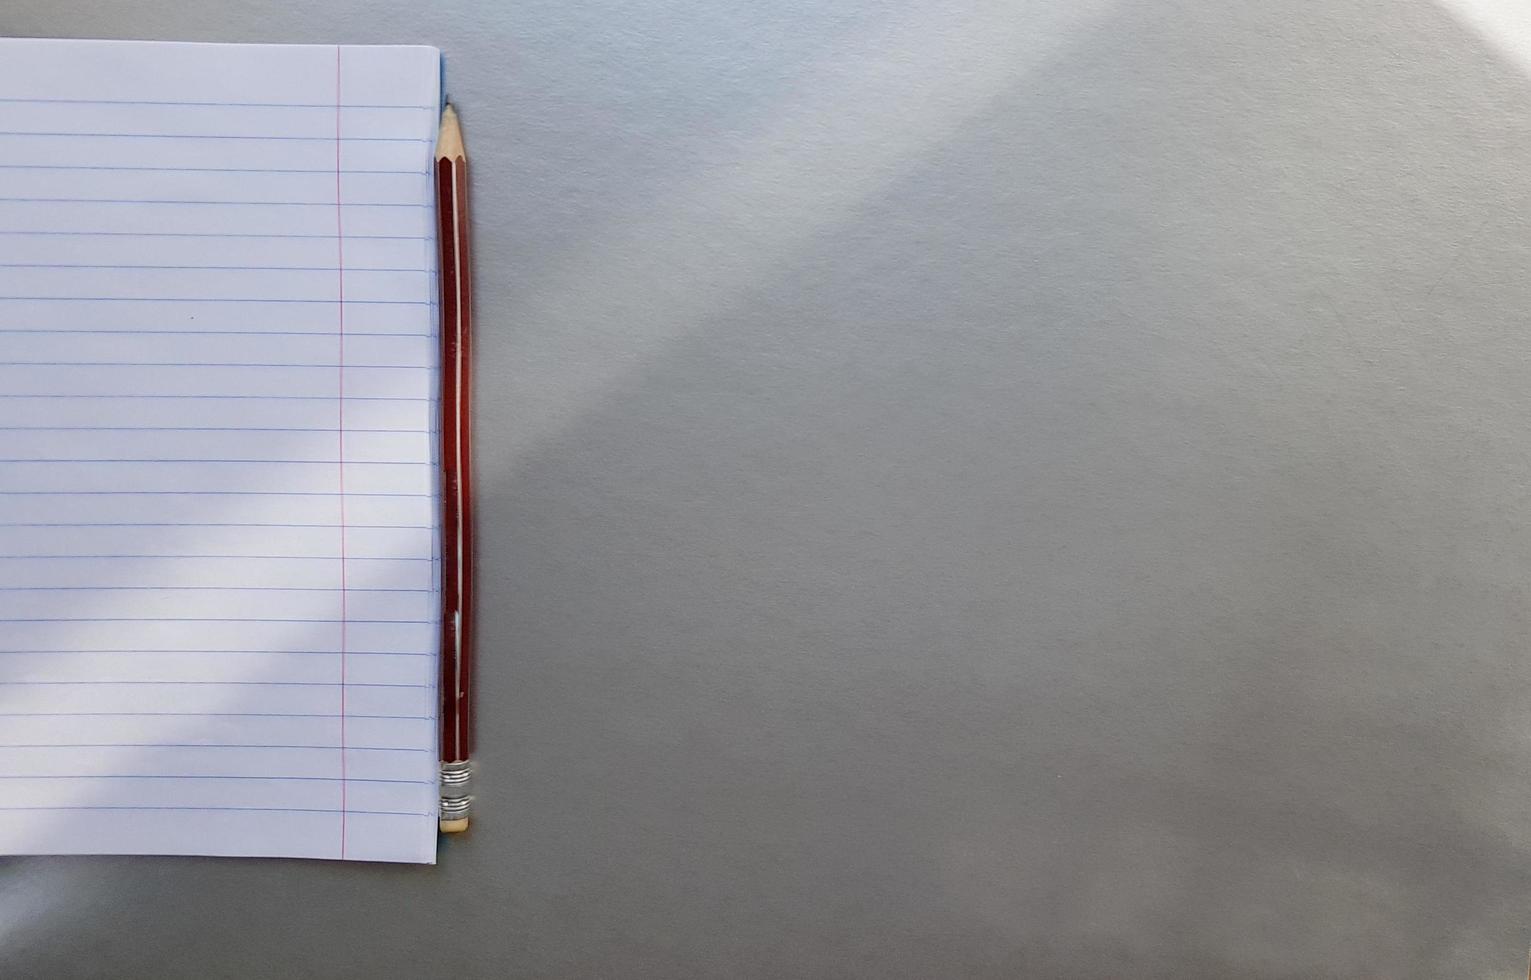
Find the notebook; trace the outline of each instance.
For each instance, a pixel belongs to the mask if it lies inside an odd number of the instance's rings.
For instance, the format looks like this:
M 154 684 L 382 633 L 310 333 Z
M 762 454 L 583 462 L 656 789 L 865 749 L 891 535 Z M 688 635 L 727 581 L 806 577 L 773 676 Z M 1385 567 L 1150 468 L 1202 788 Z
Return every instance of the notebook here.
M 275 856 L 432 863 L 436 849 L 438 633 L 435 261 L 430 163 L 439 114 L 440 53 L 427 47 L 278 46 L 0 39 L 0 854 L 131 853 Z

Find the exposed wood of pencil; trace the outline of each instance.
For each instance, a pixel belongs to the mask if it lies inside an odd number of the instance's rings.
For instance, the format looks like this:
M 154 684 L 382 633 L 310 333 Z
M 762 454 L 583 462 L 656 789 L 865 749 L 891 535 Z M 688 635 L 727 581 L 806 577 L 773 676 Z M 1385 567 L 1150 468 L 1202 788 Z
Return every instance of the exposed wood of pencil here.
M 459 120 L 455 110 L 449 103 L 443 111 L 437 146 L 437 159 L 450 160 L 460 158 L 467 159 Z
M 443 591 L 441 715 L 441 759 L 447 763 L 470 759 L 472 744 L 472 542 L 470 397 L 471 285 L 466 154 L 456 113 L 449 105 L 443 114 L 436 161 L 438 233 L 440 257 L 442 353 Z

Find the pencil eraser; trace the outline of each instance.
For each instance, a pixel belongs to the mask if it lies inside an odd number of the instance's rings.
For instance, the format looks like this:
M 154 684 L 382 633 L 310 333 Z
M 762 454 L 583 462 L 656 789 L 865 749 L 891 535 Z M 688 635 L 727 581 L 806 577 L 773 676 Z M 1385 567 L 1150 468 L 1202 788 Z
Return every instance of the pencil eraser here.
M 441 833 L 453 834 L 463 832 L 467 830 L 469 825 L 469 821 L 466 817 L 456 819 L 441 819 L 439 822 L 439 829 Z

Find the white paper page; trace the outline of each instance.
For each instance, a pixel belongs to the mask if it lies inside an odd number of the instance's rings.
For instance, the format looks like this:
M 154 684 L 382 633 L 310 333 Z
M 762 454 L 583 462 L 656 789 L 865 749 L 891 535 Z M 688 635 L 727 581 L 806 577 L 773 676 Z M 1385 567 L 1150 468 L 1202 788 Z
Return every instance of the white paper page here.
M 261 855 L 431 863 L 435 856 L 438 603 L 435 555 L 433 224 L 430 161 L 438 121 L 439 53 L 424 47 L 256 46 L 0 39 L 0 853 L 131 853 Z

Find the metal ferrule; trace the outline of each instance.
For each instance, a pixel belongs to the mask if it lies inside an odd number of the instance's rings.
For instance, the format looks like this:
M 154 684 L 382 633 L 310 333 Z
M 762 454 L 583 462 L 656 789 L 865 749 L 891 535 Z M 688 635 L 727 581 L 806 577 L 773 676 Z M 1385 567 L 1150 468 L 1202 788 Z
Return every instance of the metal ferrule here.
M 467 760 L 442 763 L 440 769 L 440 820 L 452 820 L 466 818 L 471 810 L 473 799 L 471 792 L 472 772 L 472 762 Z

